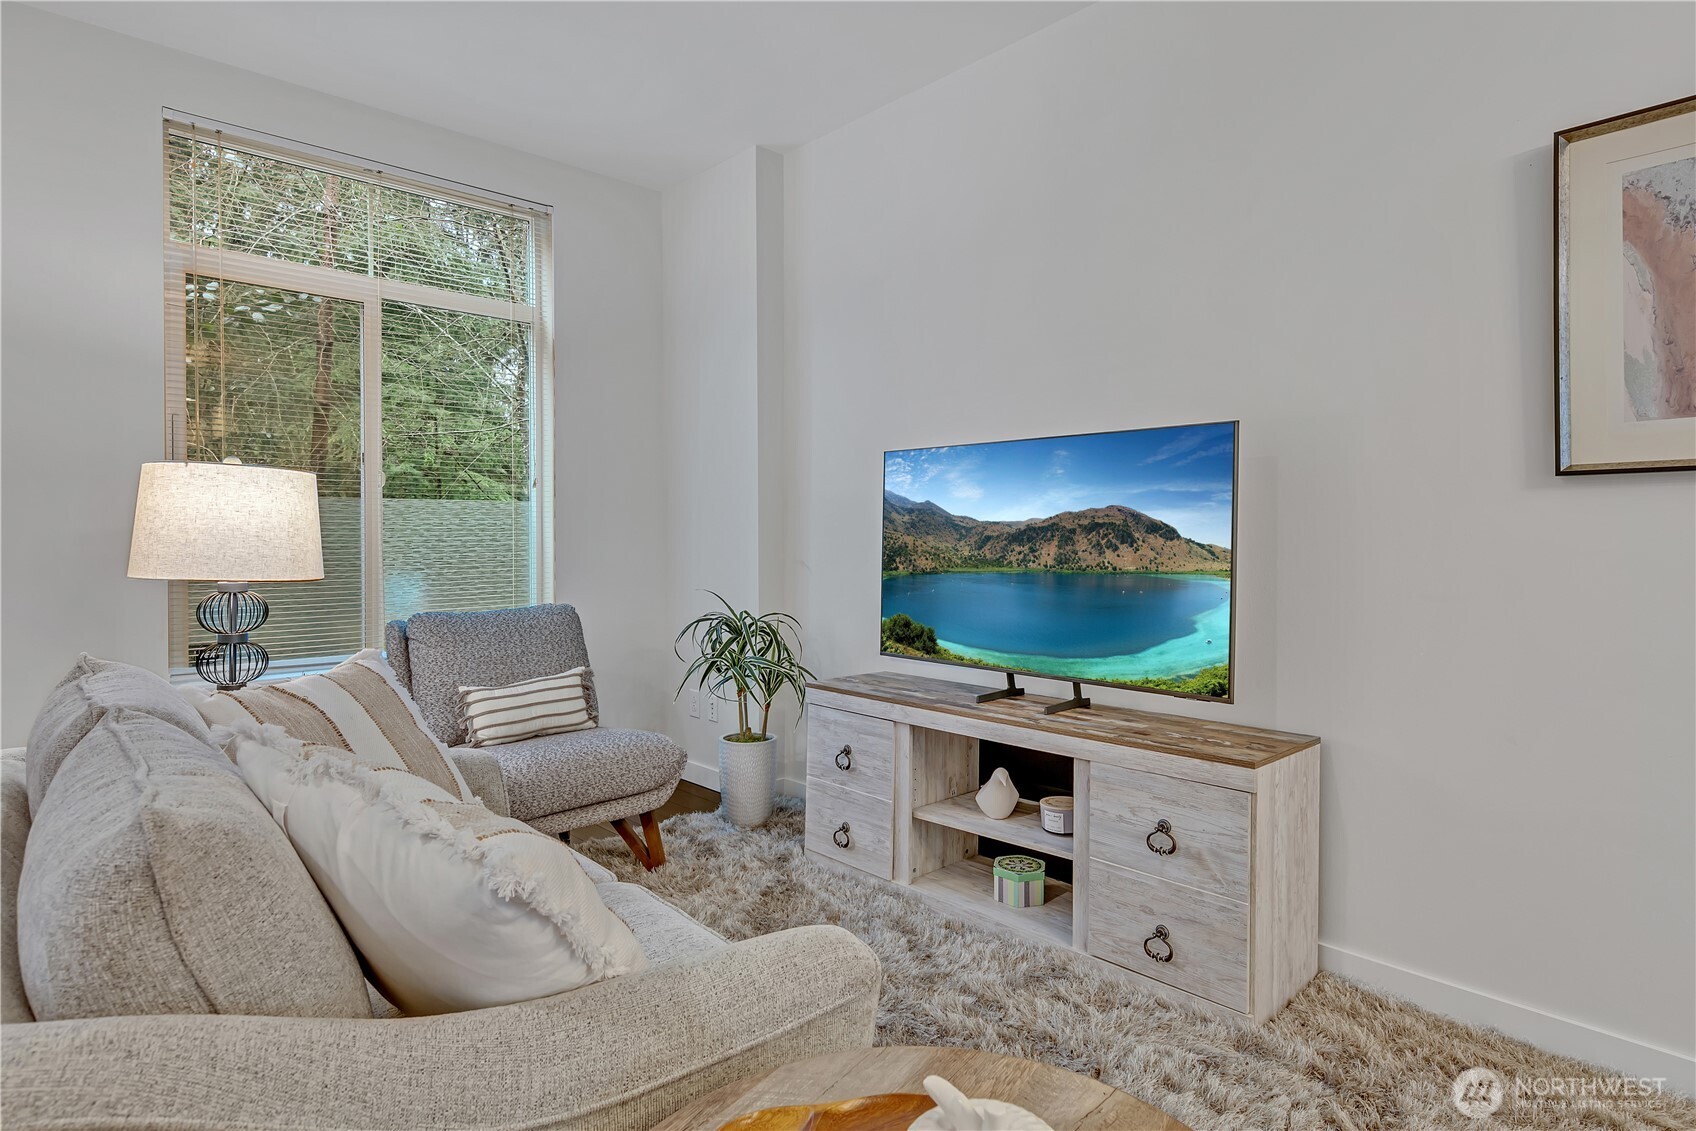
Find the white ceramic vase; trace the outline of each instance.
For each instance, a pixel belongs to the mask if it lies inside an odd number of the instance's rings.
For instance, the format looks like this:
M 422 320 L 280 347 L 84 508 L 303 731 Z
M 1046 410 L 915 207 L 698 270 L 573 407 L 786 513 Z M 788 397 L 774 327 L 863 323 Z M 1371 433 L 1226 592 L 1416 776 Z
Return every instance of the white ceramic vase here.
M 719 785 L 723 812 L 730 823 L 743 828 L 753 828 L 764 824 L 771 817 L 775 795 L 775 765 L 777 740 L 775 736 L 752 742 L 733 741 L 727 736 L 719 740 Z
M 1020 798 L 1005 768 L 997 767 L 976 796 L 977 804 L 986 815 L 993 819 L 1005 819 L 1013 813 Z

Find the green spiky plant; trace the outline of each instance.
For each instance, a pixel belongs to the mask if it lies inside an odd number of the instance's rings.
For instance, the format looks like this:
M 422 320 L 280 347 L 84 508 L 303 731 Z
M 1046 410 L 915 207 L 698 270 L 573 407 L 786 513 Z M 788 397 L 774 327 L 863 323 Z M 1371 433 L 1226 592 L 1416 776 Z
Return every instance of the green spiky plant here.
M 725 738 L 742 742 L 767 741 L 772 704 L 786 689 L 794 693 L 798 706 L 805 706 L 806 683 L 814 674 L 801 663 L 800 623 L 787 613 L 768 613 L 760 616 L 733 608 L 719 593 L 710 593 L 724 608 L 700 615 L 683 627 L 673 644 L 679 660 L 688 660 L 681 647 L 687 639 L 697 654 L 689 663 L 676 695 L 680 696 L 693 679 L 699 688 L 725 699 L 734 688 L 738 717 L 738 732 Z M 759 712 L 759 729 L 751 727 L 752 712 Z

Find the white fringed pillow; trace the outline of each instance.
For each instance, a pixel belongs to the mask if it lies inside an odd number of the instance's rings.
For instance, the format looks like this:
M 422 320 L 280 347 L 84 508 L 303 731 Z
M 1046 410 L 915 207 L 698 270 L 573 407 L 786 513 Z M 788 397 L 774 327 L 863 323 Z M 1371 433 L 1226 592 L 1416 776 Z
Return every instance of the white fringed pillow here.
M 248 722 L 213 729 L 249 786 L 281 825 L 388 1000 L 410 1014 L 435 1014 L 483 1008 L 547 996 L 646 968 L 647 960 L 629 927 L 603 904 L 593 884 L 563 842 L 459 798 L 408 771 L 398 758 L 308 745 L 273 727 Z
M 598 724 L 590 709 L 586 685 L 593 677 L 588 667 L 578 667 L 559 674 L 523 681 L 503 687 L 463 687 L 458 688 L 461 713 L 469 745 L 481 747 L 510 743 L 539 736 L 594 728 Z

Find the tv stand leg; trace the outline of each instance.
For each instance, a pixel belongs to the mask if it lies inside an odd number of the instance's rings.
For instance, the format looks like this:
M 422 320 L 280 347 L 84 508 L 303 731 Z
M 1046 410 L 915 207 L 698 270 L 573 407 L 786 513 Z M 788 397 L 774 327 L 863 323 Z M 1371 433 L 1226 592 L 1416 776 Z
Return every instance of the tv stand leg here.
M 1042 708 L 1042 714 L 1051 715 L 1074 709 L 1086 709 L 1090 707 L 1092 701 L 1087 697 L 1082 696 L 1080 683 L 1072 682 L 1073 694 L 1071 698 L 1053 703 Z
M 1003 689 L 983 692 L 977 695 L 975 701 L 979 704 L 1001 699 L 1015 697 L 1021 697 L 1026 693 L 1024 688 L 1016 686 L 1013 672 L 1006 672 L 1006 678 L 1007 686 Z

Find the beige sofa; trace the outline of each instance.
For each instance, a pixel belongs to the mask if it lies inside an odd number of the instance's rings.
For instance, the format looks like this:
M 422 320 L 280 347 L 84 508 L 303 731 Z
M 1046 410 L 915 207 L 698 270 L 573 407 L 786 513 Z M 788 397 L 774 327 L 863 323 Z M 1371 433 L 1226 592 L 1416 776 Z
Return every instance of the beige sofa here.
M 876 958 L 839 927 L 810 926 L 731 944 L 638 886 L 615 882 L 611 873 L 584 859 L 604 899 L 630 924 L 653 964 L 651 969 L 548 998 L 470 1013 L 402 1018 L 373 993 L 373 1016 L 325 1017 L 235 1015 L 214 1011 L 36 1021 L 19 956 L 21 948 L 39 977 L 43 952 L 36 939 L 20 948 L 35 903 L 19 900 L 20 878 L 33 845 L 64 845 L 64 839 L 31 840 L 32 814 L 47 821 L 40 790 L 29 788 L 24 757 L 0 758 L 0 936 L 6 944 L 0 974 L 0 1118 L 7 1128 L 648 1128 L 698 1095 L 793 1059 L 870 1045 L 880 978 Z M 500 803 L 498 768 L 472 755 L 460 763 L 469 783 L 493 806 Z M 157 751 L 158 718 L 120 710 L 100 728 L 108 744 L 133 718 L 143 720 Z M 50 896 L 60 917 L 94 895 L 75 884 Z M 68 772 L 46 804 L 59 806 L 53 837 L 64 838 L 64 794 L 81 780 Z M 119 813 L 88 829 L 91 839 L 124 822 Z M 77 970 L 55 969 L 52 978 L 77 978 Z M 174 939 L 186 955 L 196 940 Z M 270 835 L 244 825 L 243 836 Z

